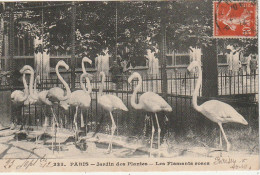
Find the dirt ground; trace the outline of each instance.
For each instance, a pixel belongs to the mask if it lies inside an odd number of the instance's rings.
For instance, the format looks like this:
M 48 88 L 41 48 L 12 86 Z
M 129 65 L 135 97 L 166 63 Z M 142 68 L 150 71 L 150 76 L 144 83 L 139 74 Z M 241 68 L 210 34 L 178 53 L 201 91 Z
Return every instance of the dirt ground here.
M 88 133 L 88 135 L 81 137 L 82 144 L 75 144 L 73 135 L 73 131 L 62 129 L 58 131 L 56 139 L 56 145 L 54 145 L 54 151 L 52 151 L 52 138 L 43 136 L 36 141 L 36 136 L 39 136 L 43 132 L 37 131 L 30 131 L 26 138 L 22 138 L 17 139 L 17 130 L 12 130 L 9 129 L 0 131 L 0 159 L 11 158 L 39 158 L 44 156 L 47 158 L 67 158 L 71 159 L 88 158 L 94 157 L 95 158 L 142 158 L 149 157 L 150 150 L 149 147 L 149 139 L 142 139 L 134 137 L 115 136 L 113 140 L 113 152 L 108 154 L 107 150 L 110 136 L 106 134 L 97 133 L 95 137 L 92 137 L 93 133 Z M 225 155 L 258 156 L 258 148 L 250 148 L 255 150 L 251 151 L 242 147 L 239 151 L 236 148 L 236 144 L 230 152 L 225 151 L 225 143 L 223 140 L 223 149 L 220 149 L 215 142 L 209 146 L 201 141 L 196 143 L 190 139 L 190 133 L 187 140 L 174 139 L 170 141 L 163 141 L 160 147 L 160 157 L 165 157 L 169 158 L 174 157 L 211 157 L 221 155 Z M 157 148 L 157 139 L 155 133 L 154 143 L 153 141 L 152 157 L 159 157 L 159 151 Z M 60 152 L 58 147 L 60 141 Z M 78 147 L 81 145 L 81 149 Z

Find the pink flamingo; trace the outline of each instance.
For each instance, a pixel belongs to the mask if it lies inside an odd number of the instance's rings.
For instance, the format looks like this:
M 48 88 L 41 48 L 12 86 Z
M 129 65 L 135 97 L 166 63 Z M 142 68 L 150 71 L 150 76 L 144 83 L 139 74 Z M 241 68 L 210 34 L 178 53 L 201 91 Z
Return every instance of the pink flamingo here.
M 15 104 L 23 104 L 26 99 L 27 99 L 29 95 L 29 91 L 27 83 L 25 77 L 26 74 L 30 72 L 26 71 L 27 70 L 23 67 L 20 71 L 21 74 L 23 74 L 23 79 L 22 77 L 24 87 L 24 91 L 18 90 L 13 91 L 11 94 L 11 101 Z
M 108 148 L 108 153 L 111 153 L 112 151 L 112 142 L 114 134 L 116 127 L 116 126 L 112 113 L 112 111 L 116 109 L 120 109 L 124 111 L 128 111 L 127 107 L 124 104 L 121 99 L 116 96 L 108 94 L 102 95 L 104 83 L 105 81 L 105 74 L 104 72 L 100 72 L 101 82 L 97 99 L 98 104 L 104 109 L 109 112 L 112 122 L 111 133 L 111 137 Z
M 34 81 L 34 85 L 33 90 L 31 85 L 31 89 L 29 86 L 30 93 L 27 99 L 24 103 L 25 105 L 29 105 L 30 103 L 30 105 L 35 104 L 38 102 L 38 95 L 37 84 L 37 80 L 39 83 L 40 79 L 40 78 L 39 74 L 35 79 Z M 31 70 L 28 70 L 32 73 L 30 74 L 34 74 L 34 71 L 31 67 Z M 33 78 L 33 75 L 32 76 Z
M 65 87 L 67 95 L 66 93 L 66 96 L 64 90 L 58 87 L 51 88 L 48 92 L 46 96 L 46 100 L 47 98 L 48 100 L 53 103 L 51 104 L 58 103 L 58 104 L 62 101 L 64 101 L 70 98 L 71 94 L 71 91 L 68 85 L 61 76 L 58 69 L 59 69 L 60 66 L 63 66 L 67 71 L 69 68 L 69 66 L 62 60 L 58 62 L 55 69 L 57 75 L 60 81 L 62 82 Z M 53 110 L 53 105 L 51 105 L 51 109 L 53 114 L 53 129 L 55 133 L 55 126 L 59 127 L 58 126 L 57 120 Z M 53 141 L 52 143 L 52 151 L 53 149 Z M 60 147 L 59 148 L 60 150 Z
M 23 100 L 23 105 L 28 106 L 33 100 L 33 98 L 36 98 L 33 93 L 33 87 L 34 75 L 34 71 L 31 66 L 27 65 L 25 65 L 21 70 L 21 72 L 24 72 L 23 79 L 24 82 L 25 80 L 25 84 L 26 83 L 25 76 L 25 74 L 30 74 L 29 90 L 29 94 L 28 94 L 26 99 L 25 100 L 24 102 Z M 19 97 L 20 98 L 17 98 L 21 101 L 18 103 L 21 103 L 23 99 L 22 100 L 21 96 L 20 97 L 18 96 L 20 95 L 22 94 L 18 91 L 20 90 L 17 91 L 14 91 L 11 95 L 11 99 L 12 97 L 16 98 L 15 97 Z M 26 94 L 26 89 L 28 90 L 28 88 L 27 84 L 24 86 L 27 88 L 25 88 L 25 92 Z M 23 125 L 22 123 L 21 130 L 23 129 Z M 17 104 L 17 101 L 15 99 L 13 100 L 16 101 Z
M 24 87 L 24 91 L 18 90 L 13 91 L 11 94 L 11 101 L 16 105 L 24 105 L 24 103 L 27 99 L 29 95 L 29 89 L 25 78 L 26 74 L 30 74 L 30 72 L 25 68 L 28 66 L 24 66 L 20 71 L 21 75 L 22 73 L 23 75 L 22 79 Z M 23 128 L 23 125 L 22 123 L 20 130 L 24 129 Z M 12 125 L 15 126 L 14 122 Z
M 92 91 L 92 89 L 89 78 L 87 76 L 91 75 L 87 73 L 83 73 L 80 78 L 80 80 L 81 88 L 84 90 L 77 90 L 73 92 L 72 91 L 71 97 L 67 100 L 66 100 L 69 105 L 69 106 L 73 106 L 76 107 L 76 111 L 74 117 L 74 121 L 76 133 L 75 139 L 77 140 L 78 136 L 78 132 L 77 119 L 76 121 L 77 117 L 78 108 L 80 107 L 81 111 L 81 127 L 84 127 L 84 122 L 82 110 L 84 109 L 88 109 L 90 107 L 91 99 L 90 95 Z M 82 60 L 82 64 L 84 64 L 84 62 L 89 62 L 87 63 L 92 64 L 92 61 L 86 57 Z M 83 83 L 83 78 L 85 78 L 87 82 L 88 91 L 87 91 L 85 86 Z M 87 125 L 86 127 L 86 133 L 87 131 Z M 82 72 L 86 72 L 86 69 L 85 71 Z
M 83 73 L 88 74 L 86 75 L 90 78 L 88 79 L 92 79 L 93 77 L 93 75 L 88 73 L 87 72 L 85 66 L 84 62 L 85 64 L 85 62 L 90 64 L 92 64 L 92 60 L 91 60 L 87 57 L 84 57 L 82 60 L 82 69 Z M 91 61 L 91 63 L 89 62 Z
M 225 133 L 222 126 L 222 123 L 234 122 L 239 123 L 244 125 L 248 125 L 248 122 L 244 119 L 242 115 L 241 115 L 231 106 L 227 104 L 217 100 L 211 100 L 206 102 L 199 106 L 198 106 L 197 102 L 197 98 L 202 81 L 202 72 L 201 67 L 199 62 L 195 61 L 194 61 L 187 67 L 188 71 L 190 71 L 194 68 L 197 67 L 198 73 L 199 71 L 199 76 L 196 84 L 192 99 L 192 102 L 194 109 L 201 113 L 209 119 L 214 122 L 218 124 L 220 128 L 220 144 L 222 148 L 222 144 L 221 133 L 222 132 L 227 145 L 227 151 L 229 151 L 231 146 L 231 144 L 229 143 Z
M 141 88 L 142 79 L 140 74 L 136 72 L 135 72 L 128 78 L 128 82 L 131 83 L 133 79 L 137 78 L 138 80 L 138 84 L 136 88 L 134 90 L 133 94 L 131 98 L 131 104 L 134 109 L 141 109 L 147 111 L 145 112 L 150 112 L 155 113 L 155 116 L 158 128 L 158 151 L 160 148 L 160 134 L 161 130 L 159 124 L 157 116 L 157 112 L 163 111 L 170 112 L 172 111 L 172 107 L 160 96 L 157 94 L 153 92 L 146 92 L 140 96 L 139 102 L 138 105 L 135 101 L 138 90 Z M 150 147 L 150 157 L 151 155 L 152 146 L 153 142 L 153 138 L 155 129 L 154 130 L 153 120 L 151 120 L 152 122 L 152 133 Z

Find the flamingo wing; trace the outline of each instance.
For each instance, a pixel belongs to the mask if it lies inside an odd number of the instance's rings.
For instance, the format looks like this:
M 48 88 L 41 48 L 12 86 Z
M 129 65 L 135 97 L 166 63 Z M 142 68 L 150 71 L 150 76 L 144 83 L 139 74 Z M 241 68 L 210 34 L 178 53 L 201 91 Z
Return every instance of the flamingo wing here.
M 115 109 L 120 109 L 126 111 L 128 111 L 127 107 L 124 104 L 121 99 L 113 95 L 107 94 L 108 95 L 104 95 L 100 97 L 99 96 L 98 102 L 103 108 L 109 111 L 111 111 Z
M 23 92 L 19 90 L 16 90 L 12 92 L 11 95 L 11 99 L 14 100 L 15 98 L 15 96 L 16 98 L 18 94 L 23 93 Z
M 48 91 L 46 90 L 39 92 L 38 96 L 39 102 L 40 102 L 47 105 L 52 105 L 52 102 L 47 99 L 46 97 L 48 93 Z
M 14 90 L 16 91 L 12 92 L 11 96 L 11 100 L 15 102 L 19 102 L 17 103 L 22 102 L 24 101 L 22 101 L 24 94 L 24 92 L 20 90 Z
M 170 112 L 172 111 L 172 107 L 160 96 L 157 94 L 153 92 L 145 92 L 140 98 L 140 102 L 143 103 L 144 106 L 146 111 L 153 112 L 166 111 Z
M 200 106 L 201 108 L 201 113 L 211 120 L 217 123 L 224 123 L 233 122 L 240 123 L 245 125 L 249 124 L 248 123 L 241 114 L 240 114 L 231 106 L 230 105 L 220 101 L 216 100 L 211 100 L 204 103 Z
M 54 102 L 59 102 L 61 98 L 62 99 L 64 98 L 64 94 L 65 94 L 63 89 L 62 89 L 58 87 L 53 87 L 55 88 L 51 88 L 48 92 L 46 97 L 49 101 Z
M 79 106 L 85 108 L 86 108 L 90 107 L 91 99 L 90 95 L 82 90 L 77 90 L 73 92 L 72 93 L 69 101 L 70 105 L 75 106 Z
M 108 97 L 111 101 L 114 109 L 120 109 L 124 111 L 128 111 L 127 107 L 125 105 L 121 99 L 119 97 L 112 95 L 108 94 L 110 95 L 107 95 Z

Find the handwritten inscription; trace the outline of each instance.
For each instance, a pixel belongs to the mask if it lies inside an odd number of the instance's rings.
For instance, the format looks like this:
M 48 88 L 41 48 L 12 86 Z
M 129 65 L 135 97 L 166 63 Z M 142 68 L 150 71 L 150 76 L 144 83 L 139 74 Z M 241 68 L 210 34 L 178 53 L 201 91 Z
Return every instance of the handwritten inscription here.
M 217 156 L 219 157 L 216 157 L 214 162 L 212 163 L 215 165 L 222 165 L 227 164 L 225 165 L 230 165 L 230 168 L 234 170 L 237 170 L 242 169 L 247 170 L 245 169 L 251 170 L 251 166 L 249 165 L 248 164 L 248 160 L 244 158 L 245 159 L 237 159 L 229 157 L 223 157 Z
M 25 169 L 25 170 L 29 168 L 30 167 L 37 166 L 42 168 L 47 167 L 53 167 L 53 166 L 52 162 L 45 158 L 47 156 L 45 155 L 39 158 L 32 158 L 32 154 L 31 154 L 25 159 L 7 159 L 7 160 L 4 165 L 4 168 L 7 169 L 15 168 L 16 170 Z

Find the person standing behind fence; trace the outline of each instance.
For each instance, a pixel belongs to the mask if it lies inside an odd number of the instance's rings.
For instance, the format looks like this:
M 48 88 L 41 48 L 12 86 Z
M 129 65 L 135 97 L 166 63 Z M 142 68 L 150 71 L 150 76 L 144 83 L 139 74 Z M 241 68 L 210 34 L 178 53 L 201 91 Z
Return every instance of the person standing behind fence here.
M 250 70 L 250 64 L 251 58 L 251 54 L 247 55 L 244 55 L 245 60 L 246 64 L 246 74 L 249 75 L 251 71 Z
M 227 52 L 226 54 L 228 67 L 228 73 L 231 74 L 232 73 L 233 65 L 233 60 L 232 56 L 233 58 L 233 54 L 231 50 L 232 49 L 227 49 L 226 53 Z
M 122 80 L 123 68 L 120 63 L 117 62 L 117 60 L 114 60 L 113 64 L 110 68 L 111 74 L 111 78 L 112 82 L 116 84 L 116 88 L 119 89 L 117 88 L 121 88 L 122 84 Z
M 107 75 L 108 75 L 109 69 L 109 58 L 110 56 L 108 52 L 108 49 L 101 51 L 104 53 L 99 54 L 98 57 L 95 58 L 95 64 L 97 71 L 98 75 L 100 73 L 98 72 L 103 72 Z
M 250 65 L 251 75 L 254 75 L 254 79 L 256 75 L 257 64 L 259 64 L 257 62 L 256 55 L 252 55 L 252 57 L 250 61 Z
M 233 58 L 233 63 L 232 68 L 233 66 L 232 70 L 233 68 L 233 72 L 238 73 L 240 71 L 242 64 L 241 66 L 240 55 L 240 49 L 237 49 L 233 51 L 233 55 L 232 60 Z

